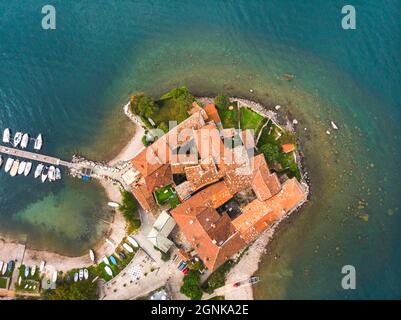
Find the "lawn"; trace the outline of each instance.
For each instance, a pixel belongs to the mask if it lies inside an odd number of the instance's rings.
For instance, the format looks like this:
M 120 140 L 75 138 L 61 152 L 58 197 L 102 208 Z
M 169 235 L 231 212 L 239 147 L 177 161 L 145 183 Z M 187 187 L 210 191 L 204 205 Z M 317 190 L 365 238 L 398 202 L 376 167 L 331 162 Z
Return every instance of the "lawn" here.
M 180 201 L 175 191 L 171 185 L 158 189 L 154 192 L 155 194 L 156 199 L 159 205 L 164 205 L 167 201 L 171 207 L 174 208 L 179 204 L 180 204 Z
M 234 106 L 233 110 L 225 109 L 227 110 L 222 110 L 218 109 L 218 111 L 220 118 L 221 119 L 223 128 L 227 129 L 232 128 L 238 128 L 238 111 L 237 106 Z
M 243 130 L 247 129 L 251 129 L 255 130 L 255 132 L 259 131 L 261 127 L 262 127 L 266 120 L 266 118 L 254 111 L 246 107 L 242 107 L 241 109 L 240 107 L 240 121 L 241 129 Z
M 295 159 L 294 153 L 289 153 L 287 154 L 283 152 L 281 146 L 284 144 L 289 143 L 296 144 L 296 138 L 294 134 L 288 131 L 284 131 L 271 122 L 269 122 L 263 130 L 257 145 L 258 149 L 265 145 L 272 145 L 278 150 L 279 154 L 276 161 L 272 161 L 265 155 L 266 159 L 269 164 L 276 162 L 282 166 L 280 170 L 274 169 L 279 173 L 283 173 L 287 174 L 290 178 L 295 176 L 299 181 L 301 178 L 301 174 Z
M 7 286 L 8 278 L 4 277 L 0 277 L 0 289 L 7 289 Z

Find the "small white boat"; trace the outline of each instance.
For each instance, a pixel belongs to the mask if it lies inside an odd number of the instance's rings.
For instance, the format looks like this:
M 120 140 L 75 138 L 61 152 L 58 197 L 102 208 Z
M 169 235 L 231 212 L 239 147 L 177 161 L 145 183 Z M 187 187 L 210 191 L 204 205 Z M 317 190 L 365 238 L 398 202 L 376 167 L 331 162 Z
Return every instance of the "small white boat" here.
M 101 260 L 107 265 L 110 265 L 110 263 L 107 257 L 105 257 Z
M 32 162 L 27 162 L 26 165 L 24 172 L 24 176 L 28 176 L 30 173 L 32 169 Z
M 77 282 L 79 278 L 79 274 L 76 272 L 74 275 L 74 282 Z
M 86 269 L 84 269 L 84 279 L 87 280 L 89 279 L 89 271 Z
M 39 134 L 37 138 L 35 140 L 34 149 L 37 150 L 41 150 L 43 143 L 43 141 L 42 134 Z
M 13 158 L 8 158 L 5 165 L 5 169 L 4 167 L 6 173 L 8 173 L 12 167 L 14 160 Z
M 3 266 L 1 272 L 2 275 L 5 275 L 7 271 L 8 264 L 5 262 L 4 261 Z
M 57 281 L 58 273 L 57 271 L 54 271 L 52 277 L 52 281 L 55 282 Z
M 34 276 L 36 271 L 36 265 L 34 265 L 31 269 L 31 273 L 30 271 L 31 276 Z
M 93 250 L 91 248 L 89 251 L 89 255 L 92 262 L 94 263 L 95 261 L 95 254 Z
M 3 268 L 4 262 L 2 261 L 0 261 L 0 274 L 2 269 Z
M 84 275 L 83 269 L 80 269 L 79 272 L 79 280 L 81 281 L 83 279 Z
M 27 133 L 25 133 L 22 138 L 21 143 L 21 145 L 20 145 L 22 149 L 28 148 L 27 147 L 29 143 L 29 134 Z
M 42 173 L 44 166 L 43 164 L 39 164 L 36 168 L 34 175 L 34 177 L 35 179 L 39 177 Z
M 41 261 L 39 269 L 40 272 L 43 272 L 45 267 L 46 262 L 45 261 Z
M 29 276 L 30 272 L 30 267 L 29 266 L 25 266 L 25 269 L 24 274 L 25 278 Z
M 23 174 L 25 170 L 26 166 L 27 163 L 25 161 L 21 161 L 19 165 L 18 172 L 17 171 L 18 175 L 19 175 Z
M 106 273 L 111 276 L 113 276 L 113 274 L 112 269 L 108 266 L 106 266 L 105 269 Z
M 133 248 L 126 243 L 124 243 L 123 246 L 123 248 L 129 252 L 129 253 L 133 253 Z
M 42 183 L 43 183 L 47 180 L 48 176 L 49 169 L 47 168 L 49 167 L 44 167 L 42 171 L 41 178 Z
M 57 170 L 55 172 L 55 176 L 56 180 L 61 180 L 61 170 L 58 168 L 54 169 Z
M 10 175 L 13 177 L 15 177 L 17 175 L 19 166 L 20 165 L 20 161 L 19 160 L 15 160 L 13 163 L 13 164 L 10 171 Z
M 3 163 L 3 157 L 4 156 L 0 155 L 0 169 Z
M 48 173 L 48 177 L 49 181 L 53 182 L 53 180 L 54 182 L 56 178 L 55 175 L 55 168 L 54 166 L 50 166 Z
M 332 121 L 330 122 L 333 129 L 338 130 L 338 128 L 336 124 Z
M 113 208 L 119 208 L 120 206 L 121 205 L 115 202 L 110 202 L 106 203 L 109 204 L 107 205 Z
M 3 266 L 1 272 L 2 276 L 3 274 L 4 276 L 7 271 L 7 263 L 3 263 Z
M 10 143 L 10 141 L 11 133 L 9 128 L 6 128 L 3 132 L 3 140 L 2 138 L 3 143 Z
M 139 246 L 139 245 L 135 239 L 130 236 L 127 236 L 127 240 L 136 248 L 140 247 Z
M 22 277 L 20 276 L 19 275 L 18 282 L 19 287 L 20 286 L 22 281 Z
M 18 147 L 18 146 L 21 142 L 23 135 L 21 132 L 17 132 L 14 137 L 13 142 L 14 147 Z

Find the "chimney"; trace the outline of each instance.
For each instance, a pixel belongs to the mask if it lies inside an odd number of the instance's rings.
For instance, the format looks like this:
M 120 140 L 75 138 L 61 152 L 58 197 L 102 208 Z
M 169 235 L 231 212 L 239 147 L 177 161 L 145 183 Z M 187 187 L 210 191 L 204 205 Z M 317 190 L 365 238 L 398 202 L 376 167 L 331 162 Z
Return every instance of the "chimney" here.
M 194 221 L 192 219 L 191 221 L 190 219 L 189 224 L 192 225 Z

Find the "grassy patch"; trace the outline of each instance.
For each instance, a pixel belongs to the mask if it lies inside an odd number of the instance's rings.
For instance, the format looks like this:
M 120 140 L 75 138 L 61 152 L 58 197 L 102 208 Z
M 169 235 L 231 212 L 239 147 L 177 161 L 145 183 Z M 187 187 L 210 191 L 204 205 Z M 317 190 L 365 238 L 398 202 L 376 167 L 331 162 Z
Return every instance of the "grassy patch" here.
M 221 119 L 223 128 L 229 129 L 230 128 L 234 128 L 238 129 L 238 119 L 239 113 L 236 104 L 232 104 L 234 108 L 231 110 L 227 109 L 221 110 L 223 109 L 218 109 L 218 111 L 220 118 Z
M 7 286 L 8 278 L 4 277 L 0 277 L 0 289 L 7 289 Z
M 282 151 L 282 145 L 284 144 L 291 143 L 296 145 L 296 138 L 293 133 L 288 131 L 284 131 L 278 127 L 270 121 L 263 130 L 259 140 L 257 146 L 260 151 L 264 153 L 266 160 L 271 166 L 275 171 L 281 174 L 287 174 L 290 178 L 295 177 L 299 180 L 301 179 L 301 174 L 296 161 L 294 153 L 287 153 L 287 154 Z M 266 149 L 269 149 L 270 152 L 266 152 Z M 269 145 L 269 148 L 265 147 Z
M 174 208 L 181 203 L 175 191 L 171 185 L 162 188 L 158 189 L 154 192 L 155 194 L 156 199 L 159 205 L 162 205 L 168 202 L 171 207 Z
M 214 297 L 207 300 L 225 300 L 225 297 L 223 296 L 216 296 Z
M 247 129 L 251 129 L 255 130 L 255 132 L 261 127 L 264 122 L 266 118 L 252 110 L 246 107 L 242 107 L 241 109 L 240 107 L 240 121 L 241 129 L 243 130 Z

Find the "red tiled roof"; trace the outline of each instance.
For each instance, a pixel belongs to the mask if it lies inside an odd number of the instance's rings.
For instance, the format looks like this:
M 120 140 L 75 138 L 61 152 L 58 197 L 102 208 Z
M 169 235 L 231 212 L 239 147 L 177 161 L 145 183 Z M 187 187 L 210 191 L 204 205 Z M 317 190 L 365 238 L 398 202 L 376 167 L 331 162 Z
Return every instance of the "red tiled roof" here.
M 205 106 L 204 109 L 209 119 L 209 120 L 213 121 L 217 123 L 221 123 L 221 120 L 216 107 L 214 104 L 209 104 Z
M 146 186 L 148 190 L 148 191 L 153 192 L 156 188 L 165 187 L 163 186 L 174 184 L 171 168 L 170 164 L 165 164 L 151 174 L 147 176 L 144 177 L 145 179 Z
M 283 144 L 282 147 L 283 152 L 285 153 L 289 153 L 295 150 L 296 146 L 293 144 Z
M 254 176 L 252 182 L 252 187 L 255 193 L 259 200 L 264 201 L 276 194 L 281 190 L 281 186 L 276 174 L 270 174 L 269 170 L 267 165 L 263 165 L 255 170 Z
M 135 197 L 141 206 L 144 210 L 144 211 L 149 212 L 156 207 L 156 203 L 151 192 L 148 191 L 148 189 L 145 184 L 145 183 L 143 178 L 140 183 L 133 187 L 132 192 Z
M 266 201 L 261 201 L 257 198 L 243 208 L 241 215 L 234 219 L 232 223 L 241 234 L 243 239 L 248 243 L 252 241 L 262 232 L 284 217 L 287 213 L 297 207 L 300 203 L 306 199 L 306 193 L 296 178 L 292 178 L 284 183 L 280 192 Z

